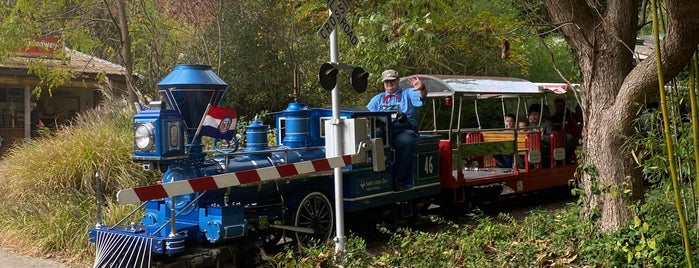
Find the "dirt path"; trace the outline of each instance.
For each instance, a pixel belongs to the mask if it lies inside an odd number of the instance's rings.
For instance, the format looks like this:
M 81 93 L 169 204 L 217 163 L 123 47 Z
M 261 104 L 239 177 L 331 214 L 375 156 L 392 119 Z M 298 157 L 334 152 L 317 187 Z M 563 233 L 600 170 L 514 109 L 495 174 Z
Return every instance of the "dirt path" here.
M 0 268 L 66 268 L 69 267 L 56 261 L 49 259 L 21 256 L 3 249 L 0 249 Z

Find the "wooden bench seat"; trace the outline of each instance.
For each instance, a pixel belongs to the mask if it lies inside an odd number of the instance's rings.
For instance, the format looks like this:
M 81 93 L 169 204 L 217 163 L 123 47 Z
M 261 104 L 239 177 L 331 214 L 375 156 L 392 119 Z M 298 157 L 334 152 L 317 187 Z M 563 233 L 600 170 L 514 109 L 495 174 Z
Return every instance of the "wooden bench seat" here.
M 514 133 L 509 131 L 501 131 L 499 132 L 482 132 L 483 138 L 483 142 L 489 142 L 510 141 L 514 141 Z M 526 145 L 526 135 L 523 131 L 517 134 L 517 147 L 518 151 L 527 151 L 528 149 Z
M 484 131 L 482 132 L 471 132 L 467 134 L 465 142 L 461 147 L 462 156 L 469 161 L 474 161 L 478 162 L 480 167 L 491 167 L 497 164 L 491 155 L 513 153 L 514 132 L 506 131 Z M 530 152 L 536 151 L 532 163 L 539 167 L 540 163 L 540 152 L 541 140 L 540 132 L 532 131 L 528 132 L 517 132 L 517 152 L 522 155 L 525 161 L 526 171 L 529 171 L 530 156 Z

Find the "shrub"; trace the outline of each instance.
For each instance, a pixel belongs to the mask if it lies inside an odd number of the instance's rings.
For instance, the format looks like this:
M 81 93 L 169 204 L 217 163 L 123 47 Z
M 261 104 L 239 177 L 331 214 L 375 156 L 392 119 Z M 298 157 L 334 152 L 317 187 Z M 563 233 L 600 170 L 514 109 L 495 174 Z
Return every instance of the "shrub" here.
M 129 210 L 130 206 L 115 205 L 115 192 L 121 189 L 146 183 L 152 176 L 143 172 L 141 167 L 130 161 L 133 146 L 131 119 L 133 112 L 125 101 L 118 101 L 106 106 L 87 111 L 81 114 L 69 125 L 61 128 L 52 135 L 26 141 L 12 148 L 0 163 L 0 189 L 3 193 L 0 197 L 0 224 L 7 227 L 0 230 L 3 245 L 15 247 L 29 254 L 50 253 L 72 259 L 80 267 L 94 257 L 93 246 L 89 244 L 87 237 L 87 228 L 97 222 L 96 207 L 95 174 L 99 171 L 101 178 L 101 190 L 105 199 L 104 213 L 105 221 L 114 222 Z
M 352 247 L 352 245 L 364 245 L 363 239 L 355 238 L 354 243 L 348 243 L 348 252 L 352 252 L 353 258 L 334 259 L 327 256 L 333 256 L 330 245 L 297 253 L 285 252 L 269 258 L 278 267 L 291 259 L 299 259 L 316 262 L 305 263 L 306 267 L 554 267 L 559 266 L 576 267 L 578 259 L 577 248 L 582 239 L 576 239 L 585 228 L 580 228 L 577 208 L 571 205 L 567 208 L 559 211 L 534 210 L 527 218 L 518 221 L 507 214 L 501 214 L 495 217 L 479 216 L 468 223 L 459 224 L 435 217 L 431 219 L 442 227 L 437 231 L 423 231 L 406 228 L 390 229 L 381 226 L 379 231 L 390 236 L 388 243 L 376 255 L 369 254 L 364 247 Z M 361 266 L 348 265 L 347 259 L 352 260 Z
M 637 215 L 634 220 L 625 227 L 611 234 L 595 236 L 585 247 L 584 251 L 594 257 L 589 259 L 590 263 L 601 266 L 608 267 L 687 267 L 687 261 L 685 257 L 681 232 L 677 215 L 677 210 L 674 205 L 674 199 L 671 187 L 661 184 L 648 190 L 645 203 L 635 205 L 633 209 Z M 696 227 L 690 230 L 690 241 L 697 241 L 699 238 Z M 693 259 L 697 260 L 699 254 L 693 249 Z M 684 189 L 692 194 L 691 186 Z

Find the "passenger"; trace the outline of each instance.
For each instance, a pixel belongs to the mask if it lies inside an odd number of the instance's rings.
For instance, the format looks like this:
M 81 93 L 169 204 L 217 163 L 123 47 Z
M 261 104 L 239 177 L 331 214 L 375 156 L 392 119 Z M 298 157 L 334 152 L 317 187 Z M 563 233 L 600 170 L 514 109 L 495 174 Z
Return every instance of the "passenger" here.
M 501 154 L 493 155 L 493 157 L 497 162 L 497 166 L 503 168 L 513 168 L 514 164 L 513 158 L 514 152 L 511 154 Z M 510 129 L 515 129 L 516 116 L 511 113 L 507 113 L 504 118 L 505 128 Z M 521 169 L 524 167 L 523 163 L 523 159 L 518 160 L 518 165 Z
M 553 117 L 552 123 L 554 129 L 561 130 L 565 131 L 565 159 L 567 164 L 572 164 L 573 160 L 574 151 L 577 144 L 574 138 L 574 133 L 578 132 L 578 125 L 575 119 L 574 120 L 574 115 L 571 111 L 567 109 L 564 99 L 559 98 L 554 101 L 556 111 Z
M 520 131 L 524 131 L 524 132 L 528 131 L 529 125 L 529 121 L 525 119 L 524 120 L 520 120 L 518 123 L 518 127 Z
M 412 172 L 413 158 L 415 157 L 418 137 L 418 113 L 417 108 L 422 106 L 427 94 L 425 87 L 421 80 L 417 77 L 412 77 L 407 80 L 412 87 L 404 89 L 400 88 L 398 71 L 392 70 L 385 70 L 382 74 L 382 79 L 384 90 L 385 91 L 374 96 L 368 103 L 367 108 L 371 111 L 394 111 L 398 113 L 396 117 L 390 124 L 389 129 L 392 145 L 396 151 L 396 163 L 393 168 L 394 190 L 404 190 L 412 187 Z
M 575 139 L 576 143 L 578 142 L 581 137 L 583 128 L 584 126 L 583 114 L 581 106 L 578 104 L 576 104 L 575 111 L 572 116 L 576 125 L 577 125 L 574 131 L 573 135 Z
M 528 110 L 528 116 L 529 126 L 538 128 L 542 133 L 542 141 L 545 137 L 549 137 L 552 129 L 552 124 L 550 120 L 546 117 L 541 117 L 541 105 L 537 104 L 531 104 Z M 546 138 L 546 144 L 548 142 L 548 138 Z
M 541 105 L 537 104 L 531 104 L 528 110 L 528 119 L 531 127 L 538 128 L 541 133 L 541 147 L 540 149 L 543 159 L 550 157 L 549 145 L 550 143 L 550 135 L 552 130 L 552 126 L 551 122 L 548 118 L 540 116 L 541 112 Z M 547 161 L 543 161 L 545 165 Z
M 516 117 L 514 114 L 510 113 L 509 113 L 505 115 L 504 120 L 505 128 L 515 128 Z

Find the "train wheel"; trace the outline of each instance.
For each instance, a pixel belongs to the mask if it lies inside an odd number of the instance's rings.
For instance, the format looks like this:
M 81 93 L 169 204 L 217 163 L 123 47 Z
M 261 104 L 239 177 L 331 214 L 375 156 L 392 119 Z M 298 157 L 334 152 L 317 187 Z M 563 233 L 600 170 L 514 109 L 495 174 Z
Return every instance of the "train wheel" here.
M 299 204 L 296 211 L 294 222 L 295 226 L 309 228 L 313 230 L 314 233 L 296 232 L 296 240 L 299 246 L 306 247 L 316 245 L 320 243 L 324 243 L 329 240 L 333 231 L 334 217 L 332 206 L 330 202 L 326 196 L 319 192 L 313 192 L 306 195 Z

